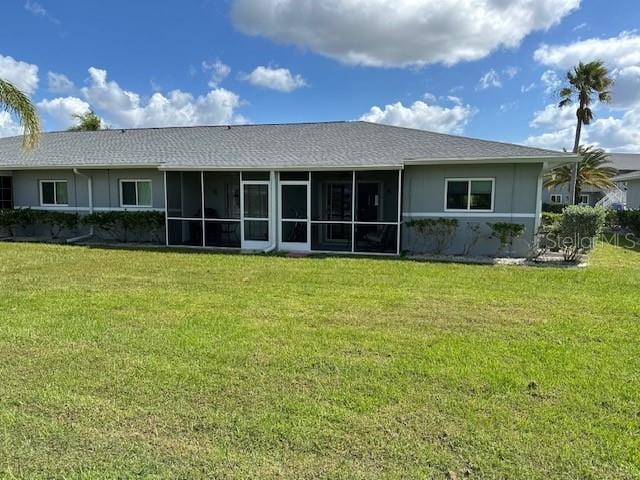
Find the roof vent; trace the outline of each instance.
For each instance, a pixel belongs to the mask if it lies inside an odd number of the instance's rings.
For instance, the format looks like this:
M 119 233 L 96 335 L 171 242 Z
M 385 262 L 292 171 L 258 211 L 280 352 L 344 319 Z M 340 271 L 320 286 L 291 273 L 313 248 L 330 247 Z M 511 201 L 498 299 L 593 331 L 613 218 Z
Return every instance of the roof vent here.
M 127 131 L 125 129 L 121 129 L 121 133 L 125 133 Z
M 232 129 L 231 128 L 231 125 L 227 125 L 226 128 L 228 130 Z

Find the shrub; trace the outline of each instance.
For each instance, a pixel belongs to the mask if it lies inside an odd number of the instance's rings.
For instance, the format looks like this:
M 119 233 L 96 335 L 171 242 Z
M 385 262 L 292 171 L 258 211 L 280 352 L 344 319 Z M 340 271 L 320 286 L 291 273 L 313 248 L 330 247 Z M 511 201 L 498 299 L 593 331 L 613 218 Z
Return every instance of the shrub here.
M 63 230 L 70 230 L 74 228 L 78 225 L 78 215 L 73 213 L 69 213 L 54 211 L 37 212 L 36 219 L 42 223 L 48 225 L 52 239 L 57 239 L 60 234 Z
M 617 216 L 618 225 L 632 232 L 636 237 L 640 237 L 640 210 L 627 210 L 625 211 L 621 211 L 615 212 Z
M 28 208 L 22 209 L 0 209 L 0 226 L 4 228 L 8 231 L 9 235 L 13 237 L 17 234 L 17 229 L 20 228 L 24 229 L 34 224 L 40 212 L 37 212 Z
M 566 206 L 567 205 L 561 204 L 553 204 L 543 203 L 542 206 L 542 211 L 544 212 L 561 214 Z
M 621 214 L 625 213 L 616 211 L 618 210 L 607 209 L 605 217 L 605 226 L 611 229 L 618 229 L 621 225 Z
M 570 205 L 564 211 L 557 230 L 558 240 L 558 246 L 562 249 L 564 257 L 566 261 L 575 261 L 580 252 L 586 252 L 592 248 L 594 239 L 600 234 L 604 226 L 606 214 L 605 210 L 601 208 L 582 205 Z
M 97 212 L 87 215 L 82 218 L 82 223 L 100 230 L 105 234 L 115 240 L 121 240 L 127 242 L 132 240 L 132 234 L 136 240 L 146 234 L 150 235 L 154 241 L 159 241 L 159 231 L 164 225 L 164 215 L 162 212 L 148 211 L 144 212 L 118 211 L 110 212 Z
M 543 212 L 541 218 L 541 224 L 545 226 L 551 226 L 557 224 L 561 221 L 562 216 L 563 215 L 559 213 L 547 212 Z
M 503 252 L 508 247 L 507 253 L 510 254 L 511 248 L 515 239 L 522 235 L 525 229 L 525 225 L 506 222 L 498 222 L 494 223 L 488 223 L 488 224 L 492 231 L 492 237 L 498 239 L 500 243 L 497 254 Z
M 458 219 L 438 218 L 436 219 L 418 219 L 407 222 L 407 226 L 415 230 L 415 232 L 426 240 L 430 239 L 433 245 L 433 250 L 437 255 L 445 251 L 452 241 L 458 225 Z

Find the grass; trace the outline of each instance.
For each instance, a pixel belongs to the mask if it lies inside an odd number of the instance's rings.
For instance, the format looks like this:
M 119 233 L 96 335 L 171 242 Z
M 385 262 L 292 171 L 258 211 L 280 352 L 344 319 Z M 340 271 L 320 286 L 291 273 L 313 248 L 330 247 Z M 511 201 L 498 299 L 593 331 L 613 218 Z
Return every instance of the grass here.
M 640 474 L 640 253 L 603 244 L 593 254 L 589 269 L 554 269 L 433 264 L 378 259 L 306 258 L 91 249 L 78 247 L 2 243 L 0 249 L 0 472 L 4 477 L 115 478 L 141 477 L 170 478 L 444 478 L 448 471 L 460 478 L 638 478 Z

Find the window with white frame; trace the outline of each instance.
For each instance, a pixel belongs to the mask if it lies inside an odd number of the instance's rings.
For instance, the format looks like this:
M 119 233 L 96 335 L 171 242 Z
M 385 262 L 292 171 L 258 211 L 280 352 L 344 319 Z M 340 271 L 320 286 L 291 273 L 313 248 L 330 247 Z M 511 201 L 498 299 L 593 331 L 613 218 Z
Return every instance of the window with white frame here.
M 40 180 L 40 206 L 68 206 L 68 195 L 67 180 Z
M 120 204 L 122 208 L 131 207 L 152 207 L 152 185 L 151 180 L 144 179 L 142 180 L 134 180 L 120 180 Z
M 559 204 L 563 203 L 562 196 L 561 194 L 551 194 L 550 199 L 551 199 L 551 203 L 558 204 Z
M 589 196 L 585 194 L 581 194 L 583 195 L 580 195 L 580 202 L 578 203 L 586 205 L 589 204 Z
M 492 178 L 481 178 L 475 179 L 453 178 L 451 179 L 446 179 L 445 192 L 445 211 L 466 211 L 489 212 L 493 211 L 494 205 L 494 200 L 495 180 Z

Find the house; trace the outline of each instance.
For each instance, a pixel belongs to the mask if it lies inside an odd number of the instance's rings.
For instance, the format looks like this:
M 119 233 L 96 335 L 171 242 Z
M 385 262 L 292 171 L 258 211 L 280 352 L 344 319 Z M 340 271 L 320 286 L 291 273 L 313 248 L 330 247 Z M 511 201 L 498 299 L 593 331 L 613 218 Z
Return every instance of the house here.
M 166 245 L 236 249 L 398 254 L 403 250 L 420 251 L 429 249 L 406 225 L 407 220 L 422 218 L 455 218 L 460 222 L 450 252 L 460 252 L 471 237 L 469 225 L 478 224 L 487 233 L 487 223 L 506 222 L 525 224 L 525 234 L 514 248 L 516 253 L 525 253 L 540 220 L 543 174 L 560 164 L 579 160 L 577 156 L 548 150 L 356 121 L 298 124 L 158 128 L 46 133 L 35 151 L 23 152 L 20 137 L 0 139 L 0 201 L 5 206 L 85 213 L 118 210 L 156 210 L 165 213 Z M 496 240 L 484 235 L 474 253 L 495 254 Z
M 626 192 L 626 208 L 635 210 L 640 209 L 640 163 L 637 170 L 621 174 L 612 179 Z M 640 157 L 640 155 L 636 156 Z
M 591 187 L 585 187 L 581 193 L 581 198 L 579 203 L 594 206 L 598 203 L 607 207 L 615 203 L 619 203 L 623 204 L 626 202 L 624 185 L 617 185 L 617 187 L 608 191 L 604 191 Z M 640 171 L 640 154 L 612 153 L 609 156 L 611 166 L 618 170 L 619 175 L 627 174 L 636 171 Z M 551 205 L 565 205 L 570 203 L 568 184 L 551 188 L 545 188 L 543 194 L 543 203 Z

